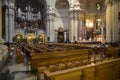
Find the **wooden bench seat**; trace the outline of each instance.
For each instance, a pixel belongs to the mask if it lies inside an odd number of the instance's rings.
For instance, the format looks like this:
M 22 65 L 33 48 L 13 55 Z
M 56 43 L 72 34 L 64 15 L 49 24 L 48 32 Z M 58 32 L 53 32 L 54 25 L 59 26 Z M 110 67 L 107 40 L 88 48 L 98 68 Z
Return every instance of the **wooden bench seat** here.
M 47 66 L 55 64 L 68 62 L 80 59 L 86 59 L 84 58 L 88 59 L 88 57 L 89 51 L 87 50 L 79 50 L 77 51 L 72 51 L 62 52 L 58 52 L 50 53 L 52 52 L 46 53 L 33 55 L 31 58 L 31 65 L 34 65 L 30 67 L 32 68 L 32 70 L 36 69 L 38 67 L 43 66 Z

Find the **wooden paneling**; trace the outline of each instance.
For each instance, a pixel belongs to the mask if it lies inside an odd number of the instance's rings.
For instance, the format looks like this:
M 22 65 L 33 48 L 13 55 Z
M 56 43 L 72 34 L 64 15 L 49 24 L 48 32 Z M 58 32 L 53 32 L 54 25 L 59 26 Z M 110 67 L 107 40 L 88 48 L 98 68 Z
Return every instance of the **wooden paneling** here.
M 95 67 L 91 67 L 89 68 L 83 69 L 83 79 L 81 80 L 95 80 Z

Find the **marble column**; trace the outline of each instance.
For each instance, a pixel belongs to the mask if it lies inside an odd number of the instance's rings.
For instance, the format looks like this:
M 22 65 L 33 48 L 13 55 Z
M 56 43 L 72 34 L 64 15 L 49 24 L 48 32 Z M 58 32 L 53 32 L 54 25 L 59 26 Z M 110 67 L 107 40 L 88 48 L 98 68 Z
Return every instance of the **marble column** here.
M 112 39 L 113 41 L 111 42 L 119 42 L 119 31 L 118 18 L 118 14 L 119 10 L 118 5 L 118 0 L 113 0 L 112 11 L 112 18 L 111 16 L 112 22 L 112 31 L 113 29 L 112 33 L 113 33 Z
M 112 17 L 111 19 L 112 15 L 112 6 L 111 1 L 107 0 L 106 3 L 107 8 L 106 9 L 106 38 L 107 42 L 112 42 Z
M 70 17 L 71 23 L 70 21 L 71 26 L 70 27 L 70 42 L 74 42 L 73 37 L 74 39 L 74 21 L 73 23 L 74 19 L 73 21 L 74 15 L 74 13 L 72 12 L 70 12 Z
M 51 4 L 50 6 L 49 4 L 49 8 L 47 12 L 47 27 L 46 31 L 47 35 L 47 39 L 48 38 L 50 39 L 46 41 L 50 42 L 54 42 L 55 40 L 54 26 L 54 19 L 55 15 L 54 11 Z
M 76 10 L 75 15 L 74 24 L 75 22 L 74 30 L 75 28 L 74 33 L 75 38 L 74 41 L 78 41 L 78 12 Z
M 14 15 L 15 17 L 14 12 L 15 8 L 14 7 L 14 3 L 10 1 L 9 2 L 5 2 L 7 3 L 6 8 L 5 19 L 6 17 L 5 25 L 6 23 L 6 41 L 11 42 L 13 41 L 14 31 Z
M 64 32 L 64 39 L 65 43 L 67 40 L 66 39 L 67 35 L 66 34 L 68 33 Z
M 5 16 L 5 39 L 8 43 L 8 21 L 9 23 L 8 19 L 9 15 L 8 17 L 9 13 L 8 15 L 8 1 L 6 0 L 4 2 L 5 7 L 6 5 Z
M 80 4 L 76 2 L 76 3 L 71 4 L 70 9 L 70 18 L 71 22 L 70 25 L 71 23 L 70 30 L 70 42 L 78 41 L 78 13 L 80 12 L 81 8 L 80 9 Z
M 105 44 L 103 43 L 105 43 L 104 40 L 105 42 L 104 37 L 104 26 L 102 26 L 101 29 L 101 36 L 102 38 L 101 43 Z

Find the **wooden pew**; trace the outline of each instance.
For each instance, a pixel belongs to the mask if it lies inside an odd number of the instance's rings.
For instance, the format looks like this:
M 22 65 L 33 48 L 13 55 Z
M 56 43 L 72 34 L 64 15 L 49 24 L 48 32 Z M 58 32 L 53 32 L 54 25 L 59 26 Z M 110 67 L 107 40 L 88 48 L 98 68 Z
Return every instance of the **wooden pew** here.
M 118 59 L 111 60 L 109 61 L 105 61 L 97 64 L 85 66 L 79 67 L 75 67 L 70 69 L 62 70 L 63 71 L 50 72 L 49 70 L 45 70 L 44 73 L 44 79 L 47 80 L 119 80 L 120 78 L 120 58 Z
M 60 52 L 56 52 L 52 53 L 54 52 L 49 52 L 41 54 L 36 54 L 31 56 L 31 70 L 35 70 L 39 67 L 50 68 L 52 64 L 53 65 L 56 66 L 58 70 L 59 69 L 64 69 L 68 67 L 76 66 L 79 66 L 80 65 L 79 62 L 83 63 L 80 61 L 87 60 L 88 61 L 89 54 L 89 50 L 88 49 L 84 49 L 82 50 L 78 50 L 68 51 Z M 58 68 L 60 66 L 62 67 Z M 55 66 L 54 69 L 55 71 Z M 69 65 L 68 63 L 69 61 Z M 70 65 L 71 62 L 71 66 Z M 64 65 L 62 66 L 60 65 Z

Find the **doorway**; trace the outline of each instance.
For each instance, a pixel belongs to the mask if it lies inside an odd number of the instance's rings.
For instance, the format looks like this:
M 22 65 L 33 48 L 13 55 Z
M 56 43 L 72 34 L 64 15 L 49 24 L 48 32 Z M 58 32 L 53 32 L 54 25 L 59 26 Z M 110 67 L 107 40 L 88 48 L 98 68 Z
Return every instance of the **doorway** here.
M 56 42 L 63 43 L 64 41 L 64 32 L 58 32 L 58 36 L 57 34 L 58 38 L 57 36 L 58 40 L 57 38 L 58 41 Z

